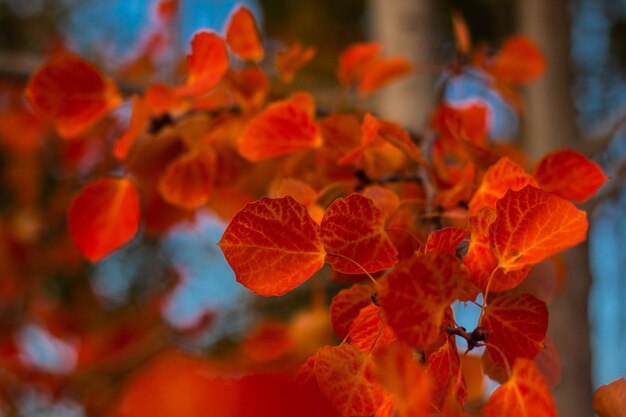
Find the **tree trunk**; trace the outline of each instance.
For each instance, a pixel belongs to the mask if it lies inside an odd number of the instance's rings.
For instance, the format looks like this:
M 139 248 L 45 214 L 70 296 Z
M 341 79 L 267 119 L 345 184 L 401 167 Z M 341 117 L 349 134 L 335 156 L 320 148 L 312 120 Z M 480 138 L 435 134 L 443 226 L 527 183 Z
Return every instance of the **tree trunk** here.
M 537 41 L 546 55 L 547 69 L 545 76 L 527 88 L 523 140 L 524 146 L 533 161 L 550 151 L 564 147 L 581 147 L 581 137 L 576 127 L 576 115 L 570 95 L 571 81 L 569 48 L 570 42 L 568 4 L 567 0 L 520 0 L 519 4 L 520 31 Z M 589 268 L 587 245 L 583 244 L 565 253 L 568 277 L 565 289 L 550 307 L 550 331 L 561 354 L 562 366 L 561 381 L 554 392 L 560 415 L 571 417 L 588 417 L 593 415 L 591 404 L 592 393 L 591 376 L 591 358 L 587 309 L 588 295 L 591 280 Z

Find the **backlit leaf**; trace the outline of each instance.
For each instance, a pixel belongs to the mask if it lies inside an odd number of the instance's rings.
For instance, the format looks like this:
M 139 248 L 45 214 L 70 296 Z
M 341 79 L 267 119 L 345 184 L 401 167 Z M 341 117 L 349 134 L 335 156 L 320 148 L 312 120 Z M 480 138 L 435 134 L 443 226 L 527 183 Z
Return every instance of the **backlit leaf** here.
M 623 377 L 608 384 L 603 385 L 594 393 L 593 402 L 593 410 L 601 417 L 623 417 L 626 406 L 626 381 Z
M 479 188 L 474 195 L 469 204 L 471 214 L 475 213 L 483 207 L 495 207 L 496 201 L 504 196 L 507 190 L 517 191 L 528 185 L 537 186 L 536 180 L 529 174 L 525 172 L 523 168 L 511 160 L 507 157 L 503 157 L 486 171 Z
M 299 43 L 294 43 L 288 50 L 278 53 L 276 57 L 276 67 L 279 73 L 281 80 L 286 83 L 291 83 L 293 80 L 297 71 L 311 60 L 316 55 L 316 49 L 309 47 L 305 48 Z
M 138 230 L 140 218 L 139 205 L 139 198 L 136 187 L 132 181 L 126 178 L 107 178 L 97 180 L 86 185 L 74 197 L 70 205 L 68 215 L 70 232 L 76 244 L 84 256 L 92 261 L 98 261 L 131 240 Z
M 458 247 L 465 238 L 466 233 L 465 229 L 452 227 L 450 227 L 441 229 L 430 234 L 427 239 L 425 250 L 426 253 L 433 252 L 437 252 L 446 253 L 454 255 Z
M 530 359 L 518 359 L 513 367 L 511 378 L 497 389 L 493 393 L 483 408 L 483 416 L 488 417 L 502 417 L 506 416 L 527 417 L 556 417 L 554 401 L 547 386 L 535 364 Z
M 360 310 L 368 305 L 372 304 L 371 298 L 374 293 L 372 289 L 366 285 L 356 284 L 351 287 L 340 291 L 333 297 L 330 308 L 331 321 L 333 330 L 339 337 L 344 338 L 348 333 L 350 327 L 355 318 L 359 315 Z
M 551 153 L 543 157 L 537 167 L 535 175 L 541 189 L 551 192 L 561 197 L 571 201 L 582 202 L 593 196 L 600 187 L 605 183 L 608 178 L 599 166 L 581 154 L 572 150 L 566 149 Z
M 398 207 L 400 202 L 397 194 L 392 189 L 377 185 L 372 185 L 365 188 L 362 192 L 363 195 L 373 201 L 375 205 L 381 209 L 386 217 L 389 217 L 392 212 Z
M 150 119 L 149 109 L 144 100 L 137 96 L 131 97 L 132 113 L 129 127 L 117 141 L 114 146 L 113 155 L 120 160 L 124 160 L 138 136 L 145 131 Z
M 96 67 L 76 55 L 67 54 L 52 59 L 33 74 L 25 93 L 36 113 L 52 121 L 59 135 L 63 137 L 74 137 L 83 132 L 101 119 L 121 102 L 121 98 L 112 80 L 104 77 Z
M 159 192 L 165 201 L 175 206 L 187 209 L 194 209 L 206 204 L 209 198 L 214 185 L 216 164 L 214 152 L 210 151 L 204 151 L 185 154 L 172 161 L 166 168 L 159 180 L 158 187 Z
M 393 331 L 390 327 L 386 325 L 381 308 L 372 303 L 362 308 L 358 315 L 351 324 L 349 331 L 349 336 L 348 340 L 351 345 L 363 352 L 371 352 L 374 347 L 378 349 L 387 345 L 396 339 Z
M 424 366 L 419 363 L 417 357 L 409 346 L 399 342 L 395 342 L 384 348 L 374 352 L 376 369 L 383 386 L 392 397 L 396 407 L 398 417 L 420 417 L 430 415 L 431 399 L 433 383 Z
M 488 330 L 488 335 L 486 340 L 487 348 L 494 362 L 499 365 L 504 365 L 504 355 L 509 364 L 513 364 L 517 358 L 533 359 L 543 347 L 548 325 L 548 311 L 545 303 L 528 294 L 510 296 L 506 295 L 498 296 L 486 306 L 484 315 L 479 324 Z
M 530 39 L 524 36 L 517 36 L 507 40 L 489 67 L 489 72 L 500 81 L 515 83 L 525 83 L 536 79 L 543 75 L 545 68 L 545 59 L 540 49 L 536 43 Z
M 370 94 L 376 90 L 395 80 L 412 72 L 413 68 L 412 64 L 404 57 L 394 57 L 390 58 L 378 59 L 369 67 L 365 71 L 358 87 L 358 91 L 360 95 L 365 96 Z
M 467 106 L 459 107 L 455 107 L 448 105 L 441 105 L 437 110 L 434 116 L 433 121 L 434 126 L 444 138 L 453 138 L 469 142 L 476 145 L 480 145 L 484 144 L 488 129 L 487 116 L 488 118 L 488 110 L 485 104 L 479 102 Z
M 315 373 L 321 391 L 337 411 L 344 416 L 365 416 L 374 414 L 383 402 L 384 396 L 384 390 L 380 384 L 374 368 L 372 357 L 347 344 L 336 346 L 326 346 L 319 349 L 315 363 Z
M 489 226 L 490 232 L 491 249 L 498 260 L 500 267 L 510 271 L 520 270 L 527 266 L 536 264 L 545 259 L 565 249 L 573 246 L 581 242 L 586 238 L 588 226 L 585 212 L 578 209 L 571 203 L 552 194 L 540 190 L 531 186 L 527 186 L 519 191 L 508 191 L 502 199 L 496 203 L 496 220 Z
M 377 58 L 382 47 L 376 43 L 357 43 L 349 47 L 341 54 L 339 62 L 338 75 L 339 80 L 344 86 L 361 79 L 364 73 Z
M 397 263 L 397 252 L 390 239 L 384 229 L 384 213 L 368 198 L 358 194 L 352 194 L 344 198 L 337 199 L 326 211 L 321 223 L 321 231 L 324 247 L 327 253 L 326 260 L 335 271 L 348 274 L 361 274 L 365 271 L 370 272 L 375 272 L 386 269 Z
M 257 62 L 263 60 L 264 54 L 264 50 L 254 16 L 250 10 L 244 6 L 240 6 L 232 16 L 227 28 L 226 35 L 226 39 L 231 50 L 235 56 L 244 61 L 253 61 Z
M 218 244 L 222 250 L 226 259 L 234 271 L 238 282 L 260 295 L 281 295 L 300 285 L 323 266 L 325 253 L 320 235 L 320 228 L 310 217 L 305 207 L 288 196 L 277 199 L 263 198 L 247 205 L 235 215 Z
M 447 395 L 452 395 L 458 400 L 460 404 L 464 403 L 467 396 L 467 392 L 461 369 L 460 357 L 455 344 L 449 338 L 437 351 L 428 356 L 427 367 L 427 371 L 431 376 L 434 383 L 434 391 L 432 401 L 438 409 L 443 408 Z
M 452 255 L 441 253 L 434 252 L 423 255 L 415 256 L 409 260 L 400 264 L 380 282 L 379 300 L 386 315 L 388 324 L 396 333 L 400 339 L 419 349 L 426 350 L 439 340 L 442 323 L 446 310 L 456 298 L 460 280 L 463 279 L 461 266 L 457 258 Z
M 179 96 L 191 96 L 195 97 L 206 93 L 217 85 L 229 68 L 228 57 L 223 39 L 213 32 L 201 31 L 195 34 L 191 42 L 191 52 L 188 56 L 188 75 L 185 85 L 174 89 Z
M 318 147 L 323 143 L 317 126 L 313 120 L 314 106 L 313 98 L 309 95 L 304 93 L 298 93 L 285 100 L 274 102 L 250 121 L 239 139 L 237 146 L 240 154 L 250 161 L 256 161 L 298 151 Z

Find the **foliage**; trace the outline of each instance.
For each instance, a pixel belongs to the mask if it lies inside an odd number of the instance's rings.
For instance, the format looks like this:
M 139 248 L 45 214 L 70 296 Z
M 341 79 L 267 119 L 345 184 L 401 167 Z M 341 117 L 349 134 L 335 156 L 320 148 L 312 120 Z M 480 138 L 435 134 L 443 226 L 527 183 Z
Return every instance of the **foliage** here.
M 52 58 L 31 77 L 26 93 L 34 114 L 15 99 L 1 120 L 5 142 L 27 156 L 37 155 L 36 140 L 53 127 L 58 135 L 68 184 L 54 187 L 48 222 L 58 222 L 67 206 L 67 223 L 44 243 L 46 251 L 31 242 L 19 217 L 4 230 L 3 256 L 22 251 L 40 251 L 46 255 L 20 255 L 0 288 L 3 302 L 15 298 L 27 305 L 23 321 L 41 321 L 58 337 L 78 336 L 81 350 L 74 371 L 62 376 L 28 369 L 10 338 L 3 339 L 2 401 L 10 406 L 11 388 L 32 378 L 56 391 L 78 397 L 90 415 L 125 416 L 271 415 L 300 416 L 554 416 L 556 412 L 549 386 L 558 381 L 559 357 L 547 335 L 548 319 L 546 288 L 559 280 L 554 270 L 535 273 L 535 265 L 553 262 L 558 253 L 585 240 L 588 228 L 586 214 L 572 203 L 588 200 L 607 179 L 598 166 L 576 151 L 562 150 L 549 154 L 528 171 L 524 156 L 509 145 L 489 142 L 490 110 L 483 102 L 458 107 L 442 101 L 434 110 L 428 130 L 419 134 L 362 110 L 353 103 L 414 70 L 407 58 L 384 56 L 380 44 L 366 43 L 349 46 L 340 57 L 337 75 L 345 97 L 333 112 L 320 111 L 311 92 L 297 91 L 285 94 L 300 69 L 314 57 L 315 50 L 297 43 L 276 55 L 276 72 L 268 73 L 258 64 L 267 56 L 251 12 L 239 7 L 232 16 L 224 37 L 204 30 L 194 36 L 181 83 L 174 86 L 152 82 L 143 93 L 124 97 L 133 108 L 123 133 L 110 113 L 123 101 L 118 86 L 91 63 L 66 52 Z M 240 283 L 256 294 L 270 297 L 310 288 L 314 302 L 285 321 L 262 320 L 224 358 L 183 353 L 172 348 L 155 307 L 167 289 L 148 295 L 140 316 L 110 315 L 83 289 L 64 306 L 45 306 L 46 299 L 21 280 L 29 260 L 36 259 L 34 271 L 82 268 L 75 252 L 96 263 L 132 240 L 139 230 L 155 239 L 206 206 L 230 223 L 218 244 Z M 453 16 L 459 58 L 444 70 L 455 74 L 481 70 L 486 83 L 521 111 L 518 87 L 541 76 L 545 60 L 534 42 L 520 35 L 507 41 L 495 55 L 472 45 L 461 18 Z M 471 332 L 456 323 L 451 305 L 460 302 L 478 306 L 481 315 Z M 615 415 L 622 394 L 614 387 L 601 390 L 596 400 L 598 412 Z M 490 396 L 485 393 L 483 374 L 502 384 Z M 33 202 L 34 191 L 15 200 Z M 342 341 L 336 344 L 329 334 L 330 327 Z M 485 350 L 478 362 L 474 350 Z M 338 292 L 336 282 L 348 283 Z M 12 312 L 10 302 L 1 314 Z M 164 5 L 159 12 L 174 13 Z M 457 347 L 460 338 L 468 350 Z

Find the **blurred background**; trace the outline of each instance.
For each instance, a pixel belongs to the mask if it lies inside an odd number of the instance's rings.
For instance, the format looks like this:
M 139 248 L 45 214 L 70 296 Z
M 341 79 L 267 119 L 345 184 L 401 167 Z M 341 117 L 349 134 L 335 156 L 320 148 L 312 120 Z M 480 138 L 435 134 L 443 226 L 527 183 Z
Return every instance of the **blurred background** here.
M 491 134 L 493 140 L 517 138 L 533 162 L 549 151 L 570 146 L 594 158 L 611 178 L 595 199 L 583 205 L 592 215 L 589 242 L 571 250 L 564 256 L 569 273 L 564 291 L 551 306 L 550 333 L 561 353 L 563 366 L 561 381 L 555 391 L 561 416 L 591 416 L 591 393 L 596 387 L 626 375 L 626 302 L 626 259 L 619 249 L 626 244 L 626 0 L 432 0 L 252 0 L 243 2 L 255 12 L 270 52 L 297 41 L 317 48 L 317 56 L 298 77 L 298 86 L 314 91 L 322 109 L 331 104 L 336 91 L 335 70 L 339 53 L 351 42 L 373 40 L 381 42 L 387 54 L 404 54 L 416 63 L 417 72 L 368 99 L 379 114 L 420 132 L 425 129 L 433 105 L 442 95 L 451 102 L 480 99 L 489 104 L 494 118 Z M 177 14 L 169 20 L 156 12 L 154 0 L 0 0 L 0 85 L 20 86 L 27 82 L 30 73 L 58 48 L 70 48 L 108 71 L 128 92 L 142 88 L 150 81 L 137 76 L 137 57 L 150 54 L 155 45 L 168 45 L 149 57 L 155 79 L 167 81 L 174 77 L 178 57 L 186 52 L 191 35 L 201 27 L 221 32 L 237 0 L 179 0 Z M 180 342 L 192 349 L 223 342 L 254 320 L 245 306 L 256 302 L 237 284 L 215 245 L 225 225 L 209 213 L 201 213 L 193 223 L 182 223 L 157 242 L 138 241 L 93 267 L 88 283 L 100 302 L 122 315 L 130 300 L 140 299 L 150 286 L 172 285 L 161 314 L 173 326 L 184 330 L 211 321 L 210 329 Z M 474 44 L 484 43 L 495 50 L 507 36 L 522 33 L 537 41 L 547 57 L 546 76 L 523 90 L 525 104 L 520 120 L 501 97 L 486 89 L 469 75 L 442 74 L 443 65 L 455 57 L 450 15 L 454 9 L 466 19 Z M 17 336 L 21 359 L 30 366 L 61 374 L 74 366 L 76 353 L 72 340 L 59 339 L 38 322 L 23 323 Z M 20 415 L 83 416 L 82 407 L 68 399 L 50 399 L 33 388 L 22 392 Z M 0 168 L 5 175 L 29 175 L 11 167 L 16 145 L 1 144 Z M 16 193 L 3 185 L 0 212 L 28 225 L 30 209 L 7 213 L 8 202 Z M 7 93 L 0 94 L 0 107 L 11 99 Z M 64 180 L 63 172 L 52 172 L 56 180 Z M 56 284 L 53 290 L 63 292 L 65 284 Z M 445 92 L 438 88 L 447 77 Z

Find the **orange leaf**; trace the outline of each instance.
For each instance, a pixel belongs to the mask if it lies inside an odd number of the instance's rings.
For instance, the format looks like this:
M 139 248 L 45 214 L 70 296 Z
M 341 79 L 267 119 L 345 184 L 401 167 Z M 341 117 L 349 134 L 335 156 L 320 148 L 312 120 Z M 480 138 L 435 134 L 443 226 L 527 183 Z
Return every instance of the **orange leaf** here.
M 238 70 L 234 70 L 229 73 L 228 79 L 230 84 L 231 90 L 244 112 L 256 112 L 261 108 L 266 98 L 269 88 L 269 82 L 266 75 L 259 68 L 253 67 L 248 67 Z
M 73 239 L 84 256 L 92 261 L 98 261 L 131 240 L 137 232 L 140 220 L 139 197 L 134 183 L 126 178 L 107 178 L 94 181 L 82 188 L 74 197 L 70 205 L 68 213 L 70 231 Z
M 191 42 L 191 52 L 188 56 L 188 75 L 185 86 L 182 86 L 175 89 L 176 95 L 187 97 L 196 97 L 205 94 L 217 85 L 229 68 L 228 57 L 223 39 L 214 33 L 206 31 L 200 31 L 195 34 Z
M 385 324 L 382 311 L 379 307 L 372 303 L 362 308 L 358 315 L 351 324 L 349 331 L 349 343 L 359 350 L 366 353 L 371 352 L 374 346 L 378 349 L 387 345 L 395 340 L 395 335 L 389 326 Z
M 340 165 L 353 163 L 362 157 L 368 146 L 373 142 L 377 135 L 379 128 L 379 121 L 368 112 L 364 117 L 361 126 L 361 144 L 343 157 L 337 161 Z
M 508 191 L 502 199 L 496 203 L 496 219 L 489 227 L 490 231 L 491 249 L 499 262 L 499 266 L 510 271 L 516 271 L 522 269 L 526 266 L 536 264 L 560 251 L 573 246 L 583 241 L 586 237 L 588 226 L 585 212 L 578 209 L 571 203 L 552 194 L 540 190 L 531 186 L 527 186 L 519 191 Z
M 330 308 L 331 321 L 333 330 L 339 337 L 344 338 L 348 333 L 350 327 L 355 318 L 359 315 L 360 310 L 368 305 L 372 304 L 371 298 L 374 293 L 370 287 L 360 284 L 356 284 L 349 288 L 341 290 L 333 297 Z
M 276 197 L 281 197 L 290 196 L 303 205 L 308 207 L 315 204 L 317 200 L 317 192 L 308 184 L 299 180 L 291 178 L 285 178 L 276 186 L 275 193 Z
M 285 100 L 275 102 L 251 120 L 240 137 L 237 145 L 239 152 L 243 157 L 252 162 L 302 150 L 314 148 L 320 146 L 322 142 L 317 126 L 313 120 L 314 106 L 313 98 L 305 93 L 298 93 Z
M 405 57 L 393 57 L 392 58 L 378 59 L 369 67 L 365 71 L 358 87 L 358 93 L 362 96 L 368 95 L 376 90 L 393 81 L 408 74 L 413 71 L 413 66 Z
M 448 105 L 441 105 L 437 110 L 433 118 L 433 123 L 435 127 L 444 138 L 454 138 L 469 142 L 475 145 L 483 145 L 488 131 L 487 119 L 488 115 L 488 110 L 485 104 L 479 103 L 473 103 L 469 105 L 461 107 L 455 107 Z
M 335 271 L 348 274 L 361 274 L 365 271 L 370 272 L 375 272 L 386 269 L 397 263 L 397 252 L 384 229 L 384 213 L 368 198 L 358 194 L 352 194 L 346 197 L 335 200 L 325 213 L 321 223 L 321 233 L 327 255 L 326 260 Z
M 206 204 L 210 196 L 215 180 L 216 159 L 213 151 L 203 151 L 184 154 L 173 161 L 166 167 L 165 171 L 159 180 L 158 187 L 159 192 L 165 201 L 175 206 L 191 210 L 197 208 Z
M 560 151 L 556 151 L 543 157 L 539 163 L 535 175 L 541 189 L 551 192 L 561 197 L 571 201 L 582 202 L 593 196 L 600 187 L 605 183 L 608 178 L 599 166 L 581 154 L 572 150 L 566 149 Z
M 534 360 L 545 380 L 550 387 L 554 387 L 559 383 L 561 376 L 561 360 L 560 355 L 553 340 L 550 336 L 546 336 L 544 342 L 544 346 L 535 357 Z
M 431 379 L 424 367 L 418 361 L 411 348 L 403 343 L 395 342 L 383 349 L 376 351 L 374 360 L 379 377 L 386 390 L 392 395 L 396 408 L 398 417 L 418 417 L 430 415 L 431 397 L 433 386 Z
M 385 217 L 389 217 L 392 212 L 399 206 L 399 197 L 395 192 L 388 188 L 378 185 L 372 185 L 365 188 L 362 192 L 364 196 L 372 200 L 376 206 L 380 208 L 383 212 Z
M 533 359 L 543 347 L 548 324 L 548 311 L 545 303 L 528 294 L 510 296 L 506 295 L 498 296 L 486 306 L 485 313 L 480 322 L 480 326 L 485 327 L 488 331 L 486 342 L 489 353 L 494 362 L 499 365 L 504 365 L 505 357 L 509 364 L 513 364 L 517 358 Z
M 434 393 L 432 399 L 433 404 L 439 409 L 443 408 L 447 396 L 451 395 L 457 399 L 460 404 L 464 403 L 467 397 L 467 391 L 461 370 L 461 364 L 459 355 L 455 344 L 449 338 L 437 351 L 428 356 L 427 371 L 432 377 L 434 384 Z
M 470 35 L 469 30 L 465 21 L 461 15 L 456 12 L 452 12 L 452 20 L 454 37 L 456 46 L 458 51 L 464 54 L 469 54 L 471 47 L 471 39 Z
M 267 362 L 275 360 L 288 353 L 294 347 L 294 343 L 290 334 L 288 326 L 284 323 L 277 321 L 266 321 L 260 323 L 253 328 L 242 342 L 241 347 L 248 357 L 258 362 Z
M 427 239 L 425 250 L 426 253 L 433 252 L 447 253 L 454 255 L 458 247 L 465 238 L 466 233 L 465 229 L 452 227 L 451 227 L 441 229 L 430 234 Z
M 131 97 L 132 113 L 129 127 L 115 144 L 113 154 L 119 160 L 124 160 L 138 136 L 143 133 L 149 123 L 150 117 L 149 110 L 145 102 L 138 96 Z
M 593 410 L 601 417 L 623 417 L 626 406 L 626 381 L 623 377 L 608 384 L 602 386 L 594 393 L 593 402 Z
M 383 402 L 384 396 L 384 390 L 380 384 L 375 372 L 372 357 L 361 352 L 348 344 L 344 344 L 337 346 L 326 346 L 319 349 L 315 363 L 315 373 L 321 391 L 335 409 L 345 416 L 364 416 L 374 414 Z
M 442 322 L 447 308 L 456 299 L 458 287 L 463 275 L 459 261 L 452 255 L 433 252 L 423 255 L 415 256 L 409 260 L 400 264 L 380 282 L 379 299 L 387 318 L 387 323 L 396 333 L 398 337 L 412 346 L 426 351 L 439 340 Z
M 222 250 L 226 259 L 235 272 L 237 281 L 257 294 L 264 295 L 281 295 L 300 285 L 323 266 L 325 254 L 322 243 L 319 226 L 310 217 L 305 207 L 289 197 L 276 199 L 264 198 L 247 205 L 235 215 L 218 244 Z
M 379 125 L 380 125 L 378 133 L 381 138 L 403 152 L 407 156 L 413 160 L 423 165 L 427 165 L 421 153 L 421 149 L 416 145 L 405 129 L 404 129 L 397 123 L 384 120 L 379 120 Z
M 480 209 L 484 207 L 495 207 L 496 201 L 503 197 L 507 190 L 517 191 L 528 185 L 537 186 L 536 180 L 521 167 L 507 157 L 503 157 L 486 171 L 479 188 L 474 195 L 469 204 L 471 214 L 475 213 Z
M 356 81 L 360 81 L 364 73 L 377 58 L 382 47 L 376 43 L 357 43 L 349 47 L 341 54 L 339 62 L 338 75 L 341 84 L 345 86 Z
M 97 122 L 121 102 L 121 98 L 112 80 L 106 78 L 90 63 L 75 55 L 68 54 L 50 60 L 33 75 L 26 90 L 26 95 L 37 113 L 53 122 L 59 135 L 66 138 L 79 135 Z
M 521 36 L 517 36 L 507 40 L 498 54 L 493 60 L 488 68 L 490 73 L 500 81 L 523 84 L 536 79 L 543 75 L 545 68 L 545 59 L 540 49 L 536 43 L 527 37 Z
M 291 83 L 293 80 L 297 71 L 314 57 L 316 53 L 315 48 L 305 48 L 299 43 L 294 43 L 288 50 L 277 54 L 275 63 L 281 80 L 286 83 Z
M 235 56 L 244 61 L 253 61 L 258 62 L 264 59 L 264 50 L 254 16 L 250 10 L 244 6 L 240 6 L 233 15 L 228 25 L 226 32 L 226 39 L 231 50 Z
M 529 359 L 518 359 L 514 365 L 511 379 L 495 390 L 483 408 L 483 416 L 488 417 L 514 416 L 519 417 L 556 417 L 554 401 L 547 386 L 535 364 Z

